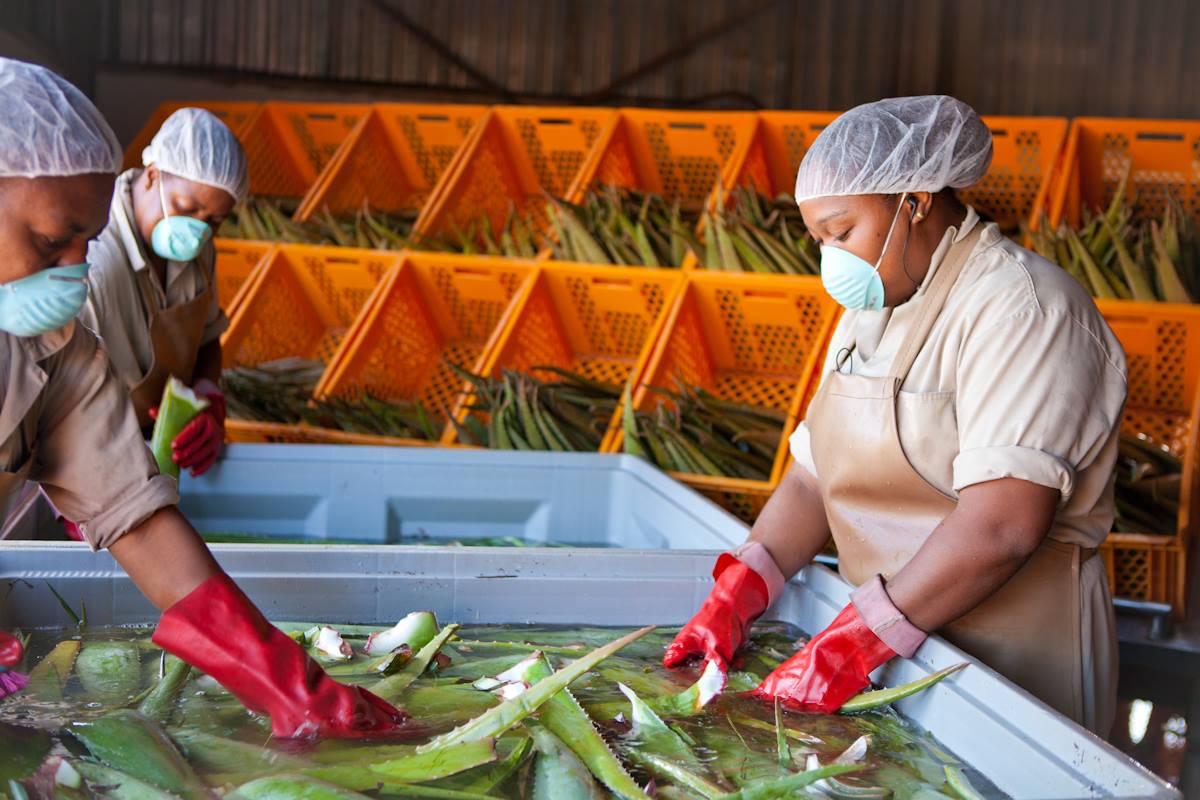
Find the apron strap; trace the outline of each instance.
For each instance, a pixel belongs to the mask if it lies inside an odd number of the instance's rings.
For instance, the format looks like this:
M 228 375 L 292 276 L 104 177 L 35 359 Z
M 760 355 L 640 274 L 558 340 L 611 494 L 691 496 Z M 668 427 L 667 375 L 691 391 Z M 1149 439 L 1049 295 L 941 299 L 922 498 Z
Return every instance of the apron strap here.
M 906 335 L 893 362 L 888 376 L 894 383 L 896 390 L 903 383 L 923 346 L 969 256 L 973 251 L 982 234 L 983 222 L 978 220 L 974 229 L 951 247 L 939 266 L 930 283 L 915 320 Z

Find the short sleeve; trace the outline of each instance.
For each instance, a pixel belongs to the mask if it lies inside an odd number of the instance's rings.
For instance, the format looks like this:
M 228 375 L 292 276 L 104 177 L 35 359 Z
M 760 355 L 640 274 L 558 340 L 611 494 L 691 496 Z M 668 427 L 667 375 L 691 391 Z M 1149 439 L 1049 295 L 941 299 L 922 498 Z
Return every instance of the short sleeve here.
M 38 421 L 36 460 L 32 479 L 40 483 L 53 504 L 67 518 L 77 523 L 90 545 L 96 549 L 106 548 L 159 509 L 179 502 L 176 480 L 160 474 L 151 453 L 142 437 L 128 393 L 109 369 L 106 353 L 92 333 L 78 324 L 69 343 L 45 363 L 48 379 L 44 392 L 46 400 Z
M 1119 422 L 1127 389 L 1122 355 L 1108 342 L 1111 337 L 1099 315 L 1081 322 L 1067 308 L 1043 308 L 1033 304 L 994 323 L 982 325 L 967 337 L 958 357 L 956 410 L 959 433 L 959 452 L 953 463 L 953 487 L 956 492 L 969 485 L 1011 476 L 1059 490 L 1064 506 L 1073 493 L 1076 475 L 1097 459 Z
M 806 421 L 802 421 L 797 427 L 789 439 L 789 448 L 792 456 L 796 463 L 805 469 L 813 476 L 818 475 L 812 453 L 811 434 Z
M 230 320 L 221 306 L 221 300 L 219 296 L 216 269 L 215 247 L 210 239 L 198 259 L 198 265 L 204 272 L 207 280 L 214 289 L 200 344 L 205 345 L 217 340 L 230 327 Z

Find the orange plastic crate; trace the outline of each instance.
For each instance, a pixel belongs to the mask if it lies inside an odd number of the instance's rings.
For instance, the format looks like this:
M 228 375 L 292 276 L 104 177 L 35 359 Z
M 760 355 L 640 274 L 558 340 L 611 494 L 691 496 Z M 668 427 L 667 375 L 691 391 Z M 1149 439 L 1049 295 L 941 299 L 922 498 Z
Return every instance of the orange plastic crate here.
M 298 357 L 330 363 L 341 342 L 386 272 L 400 261 L 399 254 L 349 248 L 297 245 L 278 245 L 267 260 L 258 268 L 222 339 L 224 367 L 255 364 L 286 357 Z M 228 420 L 227 430 L 234 441 L 268 441 L 267 433 L 298 426 L 281 426 L 238 420 Z
M 675 389 L 677 378 L 690 385 L 699 386 L 723 399 L 784 411 L 788 415 L 769 481 L 713 477 L 684 473 L 674 476 L 751 522 L 781 478 L 788 456 L 787 437 L 803 414 L 811 383 L 819 379 L 820 357 L 832 331 L 837 309 L 816 278 L 794 278 L 784 282 L 758 275 L 691 272 L 669 314 L 663 330 L 639 375 L 632 403 L 645 412 L 666 400 L 648 387 Z M 624 445 L 620 430 L 610 441 L 609 451 L 620 451 Z
M 659 270 L 552 262 L 541 267 L 529 291 L 519 302 L 496 345 L 482 366 L 480 374 L 497 375 L 503 370 L 531 372 L 534 366 L 555 366 L 607 383 L 622 384 L 636 377 L 636 371 L 651 348 L 666 317 L 666 313 L 683 280 L 679 273 Z M 617 414 L 610 423 L 607 439 L 620 418 Z M 461 420 L 470 412 L 461 408 L 457 416 Z M 553 374 L 537 376 L 553 379 Z
M 476 124 L 488 109 L 478 105 L 434 105 L 383 103 L 374 105 L 363 123 L 357 127 L 343 143 L 318 182 L 309 192 L 296 214 L 297 220 L 306 220 L 324 208 L 335 214 L 360 209 L 366 202 L 371 208 L 391 212 L 419 209 L 430 196 L 440 177 L 450 166 Z
M 728 172 L 740 148 L 745 148 L 753 131 L 755 116 L 752 112 L 706 112 L 622 108 L 615 122 L 572 187 L 570 198 L 579 201 L 593 185 L 611 185 L 657 193 L 672 199 L 705 201 L 720 182 L 728 185 Z
M 566 196 L 596 143 L 615 117 L 616 111 L 602 108 L 494 107 L 482 118 L 477 129 L 464 146 L 461 155 L 444 175 L 416 223 L 415 231 L 432 236 L 451 236 L 476 224 L 486 214 L 494 230 L 499 230 L 513 207 L 523 212 L 529 204 L 537 214 L 544 195 Z
M 246 152 L 250 177 L 250 192 L 255 195 L 276 197 L 303 198 L 335 155 L 339 146 L 367 116 L 371 107 L 367 104 L 269 102 L 263 104 L 246 124 L 239 135 Z
M 1015 230 L 1022 223 L 1040 216 L 1047 203 L 1055 168 L 1063 148 L 1067 133 L 1067 120 L 1059 117 L 1029 117 L 983 116 L 993 135 L 993 159 L 987 175 L 975 186 L 958 192 L 959 196 L 1008 230 Z M 758 113 L 755 130 L 742 160 L 734 166 L 730 186 L 749 184 L 767 196 L 792 195 L 799 166 L 809 147 L 824 128 L 840 115 L 836 112 L 769 111 Z
M 214 239 L 216 255 L 216 276 L 218 300 L 226 314 L 232 316 L 243 298 L 254 270 L 264 259 L 273 246 L 271 242 L 224 239 Z
M 1200 121 L 1087 118 L 1076 118 L 1072 122 L 1061 168 L 1051 194 L 1050 221 L 1054 226 L 1065 220 L 1073 225 L 1079 225 L 1082 203 L 1095 210 L 1108 204 L 1127 168 L 1131 169 L 1128 188 L 1129 196 L 1137 198 L 1139 214 L 1161 218 L 1169 192 L 1195 217 L 1200 218 Z
M 1180 514 L 1174 537 L 1112 533 L 1104 544 L 1114 595 L 1171 603 L 1178 616 L 1186 609 L 1188 553 L 1192 545 L 1192 531 L 1200 515 L 1200 307 L 1189 304 L 1144 303 L 1099 299 L 1098 306 L 1126 350 L 1129 386 L 1123 426 L 1131 432 L 1142 431 L 1168 447 L 1183 463 Z
M 364 393 L 386 400 L 420 400 L 433 415 L 454 410 L 459 403 L 464 384 L 447 365 L 449 361 L 474 372 L 482 368 L 482 359 L 497 336 L 513 302 L 536 270 L 536 262 L 511 259 L 409 252 L 378 288 L 366 313 L 362 314 L 315 392 L 318 397 L 356 398 Z M 433 444 L 425 441 L 327 431 L 327 441 L 381 444 Z M 452 432 L 447 420 L 443 441 L 450 441 Z
M 176 110 L 187 107 L 203 108 L 211 112 L 223 121 L 238 136 L 242 128 L 258 109 L 261 104 L 257 102 L 169 101 L 161 104 L 157 107 L 140 130 L 130 142 L 125 151 L 123 168 L 128 169 L 142 166 L 142 153 L 168 117 Z

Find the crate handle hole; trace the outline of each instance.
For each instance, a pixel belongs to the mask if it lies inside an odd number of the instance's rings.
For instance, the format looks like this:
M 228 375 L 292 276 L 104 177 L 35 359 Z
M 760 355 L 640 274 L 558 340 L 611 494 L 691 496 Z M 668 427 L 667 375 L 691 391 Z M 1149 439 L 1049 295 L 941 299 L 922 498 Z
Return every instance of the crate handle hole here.
M 1176 133 L 1154 132 L 1138 132 L 1135 137 L 1139 141 L 1182 141 L 1184 137 L 1183 134 Z
M 454 269 L 455 274 L 466 275 L 489 276 L 491 273 L 487 269 L 479 267 L 461 266 L 455 266 Z
M 632 286 L 632 281 L 628 279 L 604 277 L 594 277 L 592 281 L 594 285 L 614 286 L 627 288 Z
M 571 124 L 571 120 L 566 118 L 538 118 L 538 124 L 543 125 L 565 126 Z
M 1113 324 L 1130 324 L 1145 325 L 1149 323 L 1148 317 L 1138 315 L 1105 315 L 1105 319 L 1109 322 L 1110 326 Z
M 786 300 L 786 294 L 779 292 L 760 290 L 748 290 L 743 291 L 743 297 L 769 299 Z
M 449 121 L 449 116 L 440 114 L 419 114 L 417 118 L 422 121 L 435 122 L 445 122 Z
M 1005 129 L 991 129 L 992 137 L 1007 137 L 1009 132 Z
M 332 113 L 310 113 L 306 116 L 311 120 L 316 121 L 332 121 L 336 119 L 336 115 Z
M 340 264 L 357 265 L 359 262 L 355 259 L 351 258 L 331 256 L 326 258 L 329 263 Z
M 810 129 L 816 131 L 823 131 L 827 126 L 824 124 L 815 123 L 810 125 Z
M 668 123 L 669 128 L 680 130 L 706 130 L 706 124 L 702 122 L 680 122 L 677 121 Z

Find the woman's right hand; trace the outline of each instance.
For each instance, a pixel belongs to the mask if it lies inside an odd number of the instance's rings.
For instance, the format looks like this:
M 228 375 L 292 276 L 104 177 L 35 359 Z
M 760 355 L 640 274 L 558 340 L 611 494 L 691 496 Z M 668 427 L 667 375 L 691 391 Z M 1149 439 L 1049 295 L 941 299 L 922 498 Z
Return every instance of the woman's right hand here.
M 712 573 L 716 583 L 701 608 L 683 628 L 668 647 L 663 659 L 664 667 L 675 667 L 694 657 L 715 662 L 725 671 L 737 650 L 744 644 L 751 625 L 769 606 L 768 584 L 758 573 L 729 553 L 724 553 L 718 559 Z

